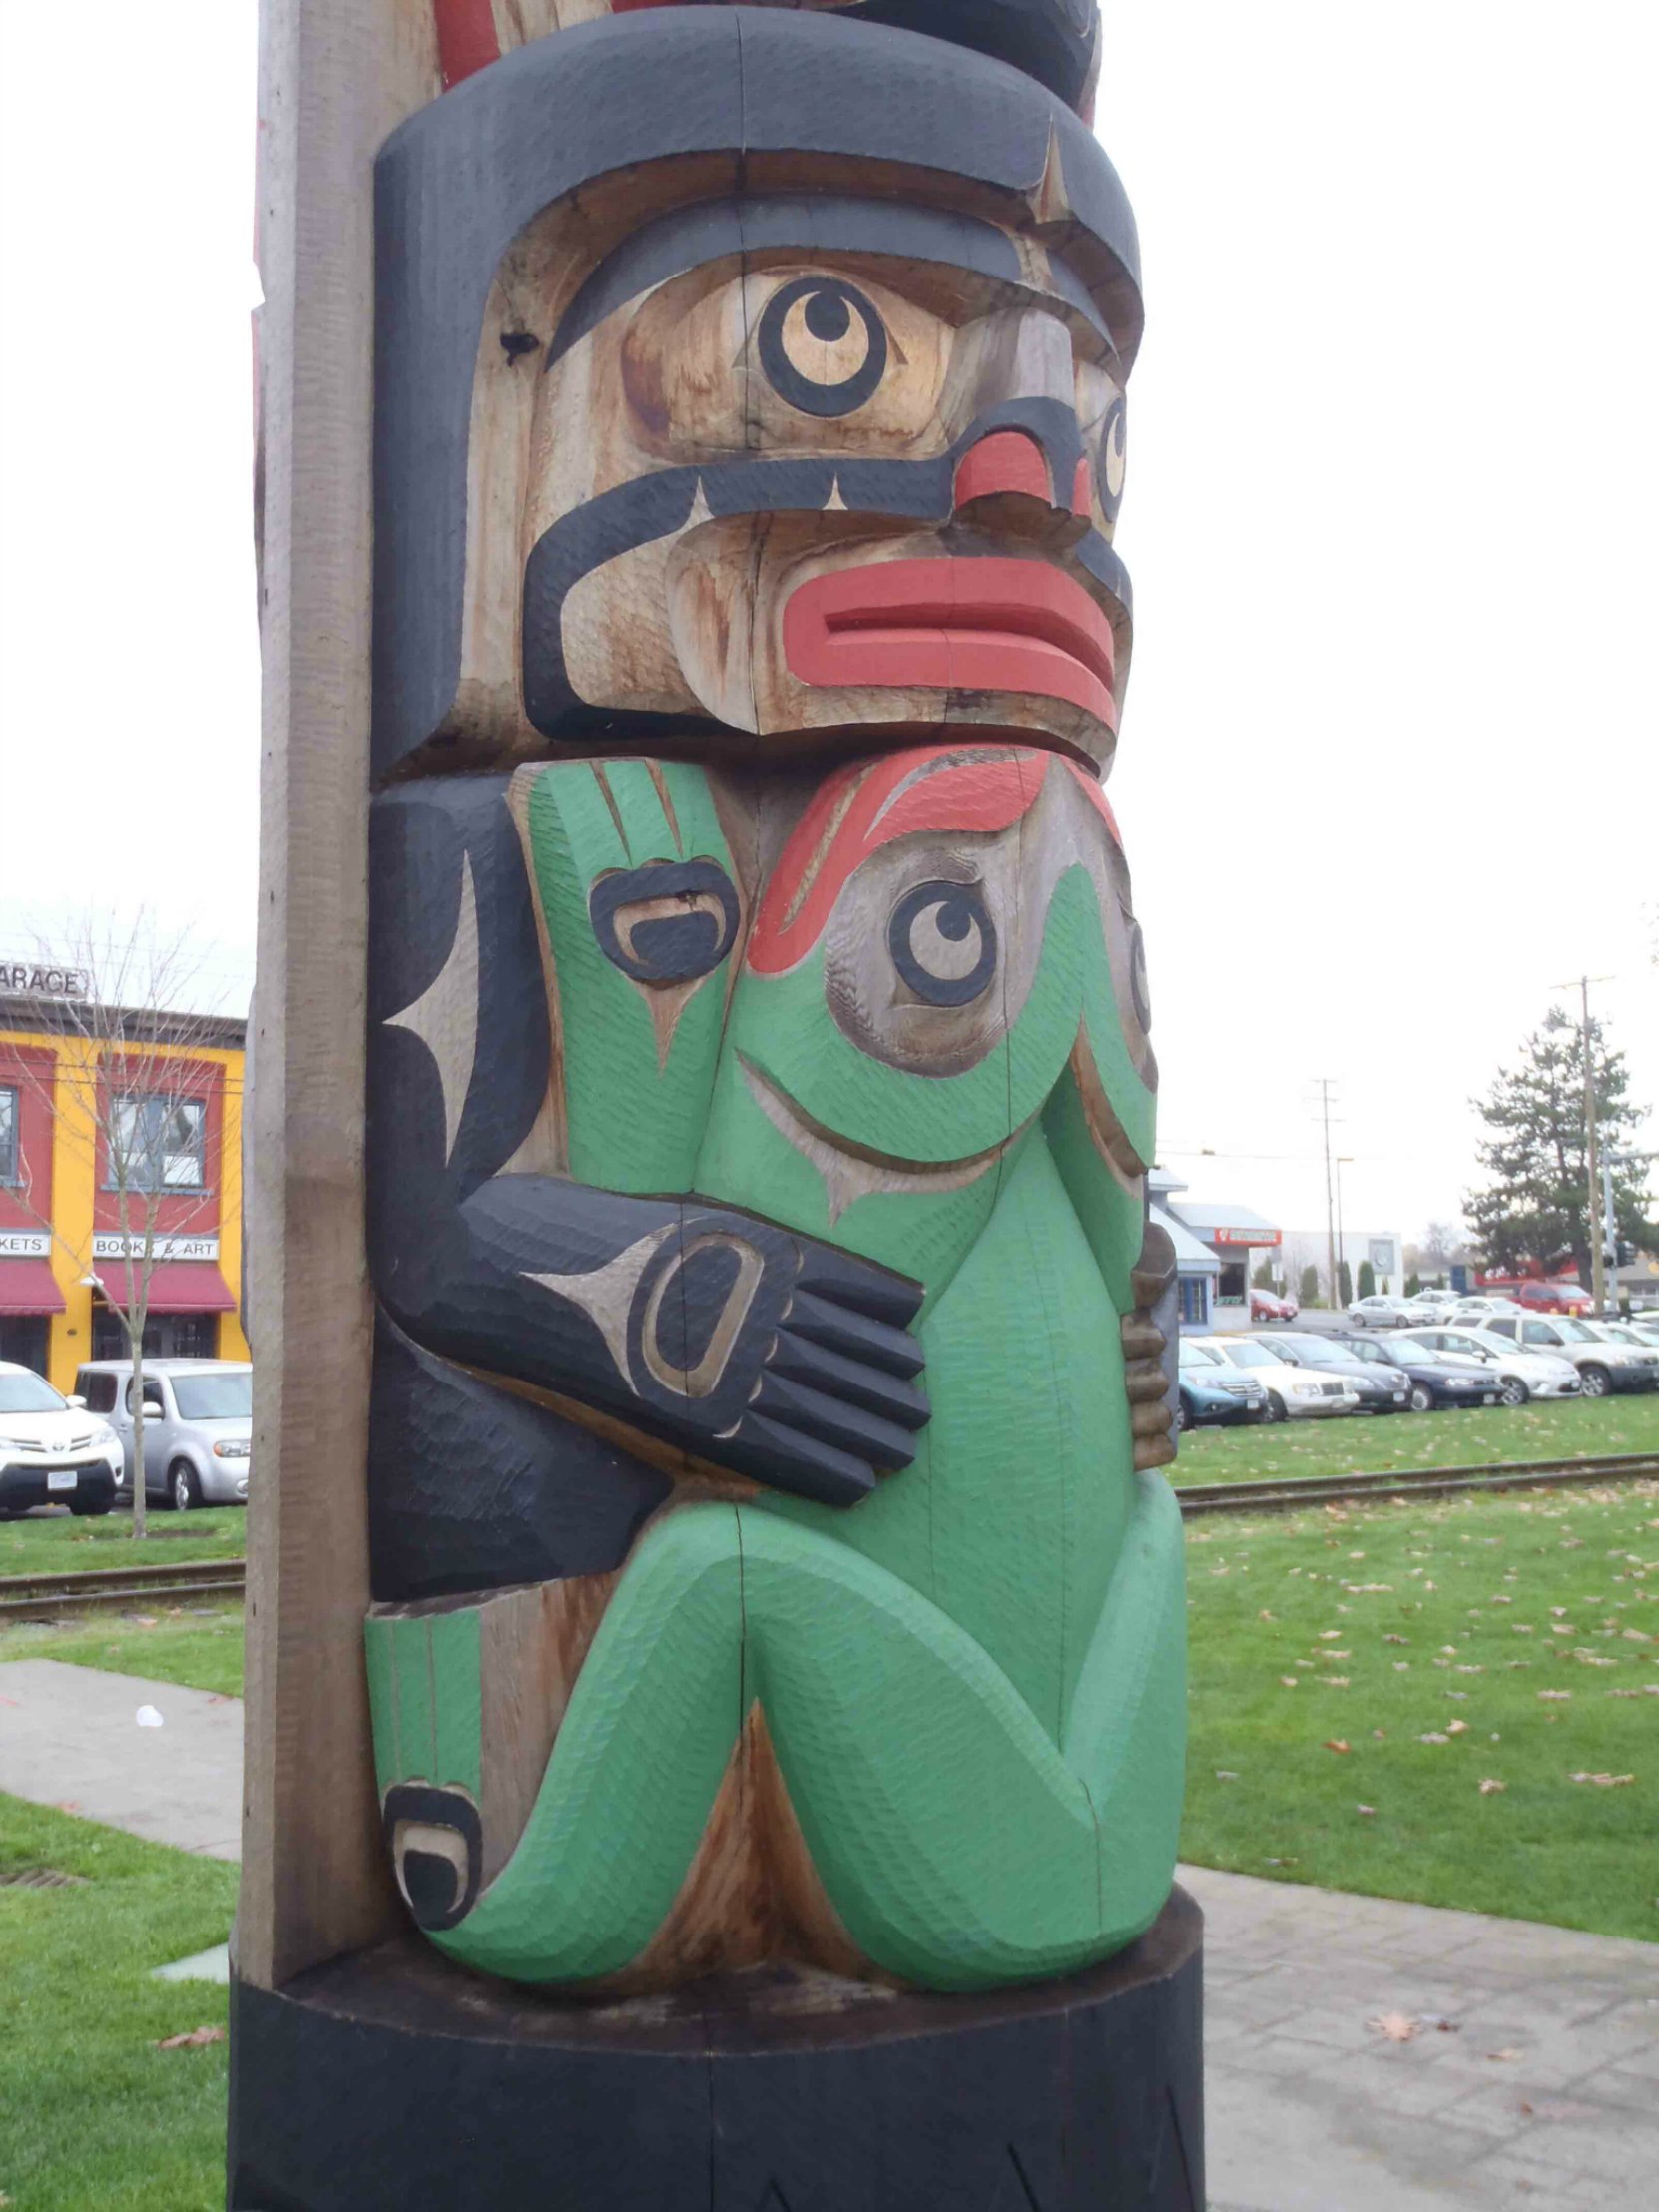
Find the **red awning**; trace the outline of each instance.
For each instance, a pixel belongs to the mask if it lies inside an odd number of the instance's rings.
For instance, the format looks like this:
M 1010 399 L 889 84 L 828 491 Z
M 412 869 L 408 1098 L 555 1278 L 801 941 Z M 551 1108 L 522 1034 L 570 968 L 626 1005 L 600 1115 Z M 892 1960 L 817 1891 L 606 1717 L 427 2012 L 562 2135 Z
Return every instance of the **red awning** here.
M 235 1312 L 238 1304 L 215 1264 L 208 1262 L 158 1261 L 152 1265 L 148 1288 L 148 1310 L 151 1315 Z M 98 1269 L 121 1299 L 126 1296 L 126 1266 L 122 1261 L 96 1263 Z
M 65 1300 L 54 1278 L 48 1261 L 41 1257 L 0 1259 L 0 1316 L 29 1316 L 65 1312 Z

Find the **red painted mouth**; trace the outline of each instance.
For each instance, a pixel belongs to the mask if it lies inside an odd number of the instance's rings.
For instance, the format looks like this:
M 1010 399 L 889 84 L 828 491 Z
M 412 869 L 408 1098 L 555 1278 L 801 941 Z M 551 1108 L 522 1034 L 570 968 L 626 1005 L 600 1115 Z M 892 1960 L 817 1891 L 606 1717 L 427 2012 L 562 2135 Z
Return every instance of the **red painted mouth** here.
M 1032 694 L 1070 702 L 1115 731 L 1113 639 L 1109 620 L 1080 584 L 1047 562 L 1009 558 L 942 558 L 859 565 L 811 579 L 794 590 L 784 609 L 783 632 L 787 665 L 798 678 L 816 687 L 880 686 Z

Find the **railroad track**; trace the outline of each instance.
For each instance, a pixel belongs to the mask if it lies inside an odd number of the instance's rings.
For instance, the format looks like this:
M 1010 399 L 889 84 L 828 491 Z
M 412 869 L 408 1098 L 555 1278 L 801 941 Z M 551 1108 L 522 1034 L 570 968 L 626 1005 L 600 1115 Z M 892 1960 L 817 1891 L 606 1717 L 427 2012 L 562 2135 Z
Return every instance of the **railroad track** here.
M 1284 1510 L 1368 1500 L 1376 1501 L 1522 1489 L 1596 1485 L 1612 1480 L 1659 1479 L 1659 1454 L 1640 1453 L 1587 1459 L 1414 1469 L 1338 1477 L 1311 1477 L 1182 1487 L 1177 1492 L 1183 1516 Z M 242 1596 L 247 1561 L 240 1559 L 0 1577 L 0 1621 L 48 1618 L 85 1609 L 179 1604 L 199 1599 Z
M 107 1607 L 147 1607 L 191 1602 L 204 1598 L 239 1597 L 244 1591 L 246 1561 L 237 1558 L 217 1561 L 149 1565 L 0 1577 L 0 1621 L 50 1618 L 66 1612 Z
M 1183 1516 L 1280 1510 L 1367 1500 L 1375 1501 L 1533 1488 L 1594 1485 L 1612 1480 L 1659 1479 L 1659 1454 L 1639 1453 L 1584 1459 L 1412 1469 L 1336 1477 L 1311 1477 L 1182 1487 L 1177 1491 Z

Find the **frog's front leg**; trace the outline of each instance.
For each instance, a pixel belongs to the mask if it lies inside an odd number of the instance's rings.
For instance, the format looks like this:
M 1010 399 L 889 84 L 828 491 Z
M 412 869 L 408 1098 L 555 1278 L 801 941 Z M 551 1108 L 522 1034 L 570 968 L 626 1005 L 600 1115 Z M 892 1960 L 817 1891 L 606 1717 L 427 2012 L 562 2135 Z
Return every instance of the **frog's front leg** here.
M 688 1198 L 722 1031 L 726 974 L 748 903 L 705 779 L 698 771 L 652 763 L 571 763 L 382 801 L 375 910 L 385 1008 L 375 1021 L 375 1282 L 389 1320 L 423 1353 L 560 1394 L 653 1438 L 749 1477 L 839 1504 L 865 1494 L 877 1470 L 906 1464 L 927 1406 L 913 1382 L 921 1359 L 906 1329 L 920 1290 L 893 1272 L 730 1207 Z

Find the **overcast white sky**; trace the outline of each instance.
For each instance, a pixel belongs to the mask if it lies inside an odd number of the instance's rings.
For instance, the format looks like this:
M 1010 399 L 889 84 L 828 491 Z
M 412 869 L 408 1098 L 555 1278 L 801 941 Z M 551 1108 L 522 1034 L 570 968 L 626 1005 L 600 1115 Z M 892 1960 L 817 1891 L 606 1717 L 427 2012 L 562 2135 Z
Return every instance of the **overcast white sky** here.
M 1324 1220 L 1312 1079 L 1337 1081 L 1347 1224 L 1405 1232 L 1456 1212 L 1478 1132 L 1466 1102 L 1552 1004 L 1552 985 L 1587 969 L 1647 1101 L 1659 1091 L 1659 783 L 1654 734 L 1659 428 L 1653 233 L 1659 198 L 1659 12 L 1646 0 L 1403 0 L 1370 12 L 1313 0 L 1113 0 L 1099 121 L 1140 220 L 1150 327 L 1131 391 L 1130 479 L 1119 543 L 1137 580 L 1138 644 L 1114 792 L 1152 960 L 1165 1158 L 1202 1197 L 1235 1199 L 1299 1228 Z M 0 127 L 0 950 L 94 898 L 203 935 L 215 977 L 234 991 L 252 974 L 259 697 L 248 510 L 254 0 L 90 0 L 69 50 L 60 11 L 9 9 Z

